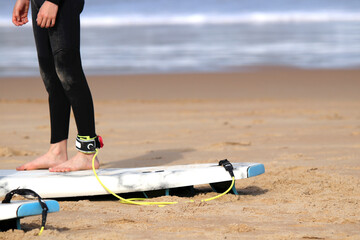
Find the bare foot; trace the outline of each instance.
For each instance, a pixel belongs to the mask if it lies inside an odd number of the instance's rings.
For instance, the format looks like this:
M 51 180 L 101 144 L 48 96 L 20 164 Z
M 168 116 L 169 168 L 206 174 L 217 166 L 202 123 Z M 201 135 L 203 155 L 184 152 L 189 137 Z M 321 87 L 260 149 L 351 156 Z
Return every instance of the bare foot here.
M 49 151 L 45 154 L 36 159 L 16 168 L 16 170 L 21 171 L 31 170 L 44 169 L 48 169 L 55 166 L 67 161 L 67 153 L 66 149 L 67 145 L 67 140 L 64 140 L 58 143 L 52 144 L 51 145 Z
M 49 169 L 50 172 L 66 172 L 84 170 L 91 170 L 92 168 L 92 162 L 94 155 L 95 154 L 86 154 L 79 152 L 75 155 L 75 156 L 67 161 Z M 94 164 L 96 170 L 97 168 L 98 170 L 100 163 L 99 165 L 99 161 L 96 156 Z

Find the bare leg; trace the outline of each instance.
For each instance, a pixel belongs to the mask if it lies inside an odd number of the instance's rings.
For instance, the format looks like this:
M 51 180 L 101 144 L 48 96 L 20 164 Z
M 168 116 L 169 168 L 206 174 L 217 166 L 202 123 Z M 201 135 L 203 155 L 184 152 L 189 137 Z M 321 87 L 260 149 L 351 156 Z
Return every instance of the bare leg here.
M 16 170 L 21 171 L 29 170 L 44 169 L 48 169 L 52 167 L 56 166 L 68 160 L 67 155 L 67 140 L 64 140 L 54 144 L 50 144 L 50 148 L 48 152 L 40 157 L 21 166 L 16 168 Z
M 79 152 L 75 155 L 75 156 L 67 161 L 49 169 L 50 172 L 66 172 L 84 170 L 91 170 L 92 168 L 92 160 L 94 156 L 94 154 L 86 154 Z M 98 169 L 100 164 L 99 165 L 99 161 L 96 156 L 94 165 L 96 169 Z

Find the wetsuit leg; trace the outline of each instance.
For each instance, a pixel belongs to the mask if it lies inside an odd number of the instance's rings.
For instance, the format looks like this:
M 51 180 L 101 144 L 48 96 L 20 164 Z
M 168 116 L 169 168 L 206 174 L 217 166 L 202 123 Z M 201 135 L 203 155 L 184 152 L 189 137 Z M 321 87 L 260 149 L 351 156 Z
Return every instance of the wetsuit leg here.
M 84 5 L 84 0 L 61 0 L 60 2 L 55 27 L 44 30 L 48 33 L 47 45 L 50 45 L 51 53 L 53 60 L 45 63 L 39 58 L 40 67 L 41 71 L 55 73 L 57 80 L 62 87 L 63 94 L 66 96 L 67 101 L 71 106 L 73 110 L 78 130 L 78 134 L 82 136 L 88 136 L 92 137 L 96 136 L 95 130 L 94 111 L 91 93 L 82 68 L 80 53 L 80 14 Z M 38 52 L 42 52 L 45 45 L 43 41 L 37 41 Z M 62 98 L 55 98 L 54 102 L 48 102 L 56 108 L 62 100 Z M 34 32 L 40 32 L 42 29 L 36 26 Z M 39 7 L 44 0 L 33 0 L 35 3 L 39 1 Z M 55 117 L 56 125 L 60 125 Z M 49 82 L 44 80 L 46 86 Z M 40 33 L 34 34 L 35 38 Z M 53 136 L 59 135 L 55 132 Z M 51 80 L 56 79 L 53 76 Z M 54 115 L 59 114 L 54 112 Z M 63 122 L 63 119 L 58 120 Z M 51 129 L 57 131 L 56 129 Z
M 31 3 L 33 30 L 36 45 L 41 76 L 45 85 L 48 95 L 51 129 L 51 143 L 55 143 L 68 138 L 70 111 L 70 103 L 64 91 L 61 83 L 55 70 L 54 58 L 52 52 L 48 31 L 47 29 L 41 28 L 35 24 L 39 8 L 43 1 L 32 0 Z

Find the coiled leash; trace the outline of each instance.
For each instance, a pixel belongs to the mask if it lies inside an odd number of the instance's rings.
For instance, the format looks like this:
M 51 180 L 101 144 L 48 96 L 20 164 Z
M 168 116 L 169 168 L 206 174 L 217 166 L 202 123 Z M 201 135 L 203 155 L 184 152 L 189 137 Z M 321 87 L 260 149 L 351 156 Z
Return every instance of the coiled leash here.
M 15 194 L 25 196 L 32 196 L 38 198 L 38 201 L 42 209 L 42 218 L 40 231 L 38 235 L 41 235 L 45 227 L 47 216 L 48 210 L 49 210 L 47 205 L 44 201 L 37 193 L 32 190 L 28 189 L 15 189 L 6 194 L 6 195 L 3 201 L 2 202 L 3 204 L 10 203 L 10 201 Z
M 97 136 L 99 142 L 98 146 L 96 143 L 92 142 L 92 145 L 88 144 L 85 148 L 84 146 L 83 149 L 89 148 L 90 153 L 95 153 L 92 160 L 92 169 L 95 176 L 98 181 L 104 189 L 115 197 L 119 199 L 121 203 L 137 205 L 157 205 L 160 207 L 167 205 L 177 204 L 179 202 L 141 202 L 147 199 L 143 198 L 132 198 L 126 199 L 121 197 L 112 191 L 104 185 L 97 174 L 95 167 L 95 161 L 96 157 L 98 154 L 98 149 L 96 148 L 100 148 L 104 146 L 103 141 L 101 137 Z M 235 183 L 235 179 L 233 171 L 233 167 L 231 163 L 226 159 L 219 161 L 219 166 L 223 166 L 224 167 L 226 171 L 228 171 L 232 179 L 232 182 L 229 188 L 224 192 L 214 197 L 206 199 L 201 200 L 201 202 L 205 202 L 213 200 L 218 198 L 228 193 L 233 187 Z M 80 136 L 81 146 L 85 145 L 83 140 L 81 138 L 83 138 L 87 141 L 91 138 L 87 137 L 81 137 Z M 192 200 L 188 202 L 195 202 Z

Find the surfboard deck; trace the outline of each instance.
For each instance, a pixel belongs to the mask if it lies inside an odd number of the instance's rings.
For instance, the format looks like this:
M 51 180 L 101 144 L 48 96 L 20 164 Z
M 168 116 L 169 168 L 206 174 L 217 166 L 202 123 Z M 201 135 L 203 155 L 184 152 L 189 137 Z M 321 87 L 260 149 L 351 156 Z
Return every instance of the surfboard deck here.
M 97 173 L 102 182 L 110 189 L 114 192 L 118 193 L 141 192 L 190 186 L 231 181 L 229 173 L 221 166 L 216 163 L 212 164 L 197 164 L 170 166 L 147 167 L 137 168 L 116 168 L 98 169 Z M 33 190 L 44 198 L 50 198 L 73 197 L 102 195 L 109 194 L 99 183 L 95 177 L 92 170 L 80 171 L 64 173 L 53 173 L 46 170 L 25 171 L 7 170 L 0 170 L 0 196 L 4 196 L 7 192 L 17 188 L 28 188 Z M 243 179 L 259 175 L 265 172 L 264 165 L 259 163 L 233 163 L 235 179 Z

